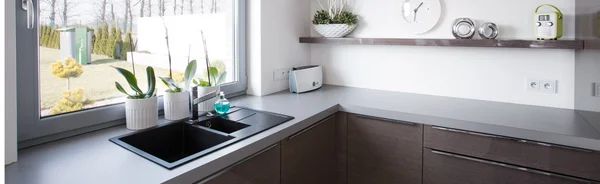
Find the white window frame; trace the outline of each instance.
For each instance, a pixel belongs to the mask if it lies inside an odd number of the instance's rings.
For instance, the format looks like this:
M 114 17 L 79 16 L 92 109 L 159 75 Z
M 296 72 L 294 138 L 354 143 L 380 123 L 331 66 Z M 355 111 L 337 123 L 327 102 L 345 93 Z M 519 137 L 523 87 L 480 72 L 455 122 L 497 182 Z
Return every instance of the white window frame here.
M 21 3 L 16 3 L 16 19 L 17 43 L 16 47 L 17 55 L 17 106 L 18 140 L 20 148 L 69 136 L 112 126 L 124 123 L 125 113 L 125 107 L 124 103 L 116 104 L 69 113 L 41 118 L 40 113 L 39 49 L 38 37 L 38 27 L 37 23 L 33 29 L 27 29 L 27 14 L 21 7 Z M 222 85 L 221 88 L 228 96 L 236 96 L 245 94 L 247 85 L 246 72 L 246 0 L 234 0 L 233 7 L 235 12 L 234 25 L 234 48 L 234 55 L 235 69 L 234 76 L 235 82 Z M 34 0 L 34 8 L 38 10 L 39 0 Z M 162 97 L 159 97 L 159 108 L 162 109 Z M 39 22 L 39 15 L 38 17 L 36 23 Z

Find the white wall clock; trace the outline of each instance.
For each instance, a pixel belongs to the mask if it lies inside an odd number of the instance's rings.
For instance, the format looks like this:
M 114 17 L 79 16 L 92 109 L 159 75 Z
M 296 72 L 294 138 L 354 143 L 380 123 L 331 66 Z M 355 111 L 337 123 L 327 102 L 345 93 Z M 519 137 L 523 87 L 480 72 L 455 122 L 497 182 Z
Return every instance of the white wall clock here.
M 411 32 L 415 34 L 421 34 L 425 33 L 429 31 L 436 26 L 441 17 L 442 9 L 440 0 L 401 0 L 405 2 L 402 5 L 402 16 L 404 21 L 408 23 L 407 29 Z

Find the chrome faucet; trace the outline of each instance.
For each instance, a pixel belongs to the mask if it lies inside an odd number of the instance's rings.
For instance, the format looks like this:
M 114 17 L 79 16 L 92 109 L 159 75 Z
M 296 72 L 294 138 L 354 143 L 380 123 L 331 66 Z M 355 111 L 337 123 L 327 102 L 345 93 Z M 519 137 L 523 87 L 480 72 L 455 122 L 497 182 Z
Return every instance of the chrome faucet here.
M 197 120 L 199 117 L 198 104 L 209 100 L 215 97 L 216 97 L 217 92 L 216 90 L 208 93 L 200 97 L 198 97 L 198 86 L 194 86 L 193 88 L 192 86 L 192 99 L 191 103 L 192 109 L 192 113 L 190 117 L 190 120 Z

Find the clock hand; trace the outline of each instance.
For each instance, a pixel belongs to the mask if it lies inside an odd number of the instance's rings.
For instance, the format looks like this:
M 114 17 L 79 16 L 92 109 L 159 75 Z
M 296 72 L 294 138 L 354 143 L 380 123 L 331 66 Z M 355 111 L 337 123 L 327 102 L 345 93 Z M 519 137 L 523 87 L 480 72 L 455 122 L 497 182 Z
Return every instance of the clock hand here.
M 421 2 L 418 7 L 414 9 L 415 15 L 414 13 L 414 18 L 413 22 L 417 23 L 416 22 L 417 13 L 420 8 L 424 3 L 425 2 Z
M 415 7 L 415 12 L 417 12 L 424 3 L 425 2 L 421 2 L 419 6 L 416 8 Z
M 414 18 L 413 22 L 416 23 L 417 11 L 415 10 Z

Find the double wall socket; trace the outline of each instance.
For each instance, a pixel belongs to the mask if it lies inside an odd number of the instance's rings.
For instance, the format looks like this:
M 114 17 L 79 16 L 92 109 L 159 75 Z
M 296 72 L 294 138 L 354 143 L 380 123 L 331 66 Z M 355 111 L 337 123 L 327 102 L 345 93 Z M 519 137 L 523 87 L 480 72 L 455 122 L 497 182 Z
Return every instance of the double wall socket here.
M 556 93 L 558 92 L 557 87 L 558 81 L 554 80 L 542 80 L 532 79 L 528 79 L 527 82 L 526 86 L 529 91 L 538 92 L 552 93 Z
M 273 80 L 276 81 L 281 80 L 285 80 L 289 78 L 289 73 L 291 69 L 292 68 L 283 68 L 285 69 L 280 69 L 273 71 Z

